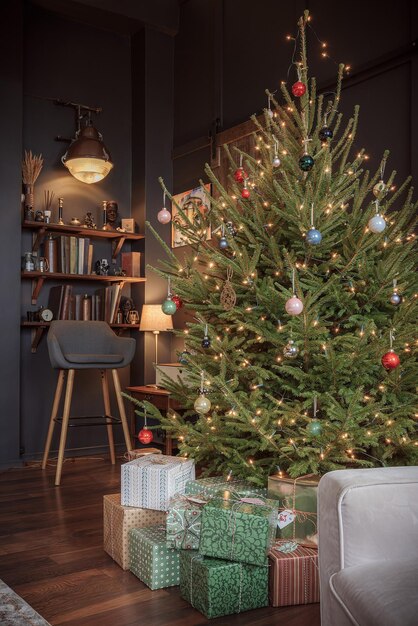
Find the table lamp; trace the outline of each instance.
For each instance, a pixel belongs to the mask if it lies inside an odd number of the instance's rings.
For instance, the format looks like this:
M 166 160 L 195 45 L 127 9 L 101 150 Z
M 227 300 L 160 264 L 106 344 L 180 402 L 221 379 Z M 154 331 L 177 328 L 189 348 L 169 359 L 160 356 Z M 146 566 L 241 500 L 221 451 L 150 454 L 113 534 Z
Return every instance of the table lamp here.
M 172 317 L 162 313 L 161 304 L 151 305 L 153 304 L 143 304 L 140 323 L 140 331 L 148 331 L 153 332 L 155 339 L 155 363 L 158 364 L 158 336 L 160 332 L 169 331 L 173 329 Z

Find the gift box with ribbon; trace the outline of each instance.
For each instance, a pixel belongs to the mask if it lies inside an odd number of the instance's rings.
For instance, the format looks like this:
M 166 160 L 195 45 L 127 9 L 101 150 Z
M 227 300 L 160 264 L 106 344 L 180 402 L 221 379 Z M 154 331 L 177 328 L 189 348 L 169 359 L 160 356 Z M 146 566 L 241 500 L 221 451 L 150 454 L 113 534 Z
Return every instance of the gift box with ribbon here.
M 129 569 L 128 546 L 128 533 L 131 528 L 139 528 L 164 523 L 166 516 L 165 512 L 133 507 L 125 507 L 120 504 L 121 499 L 119 494 L 110 494 L 103 497 L 104 529 L 104 550 L 125 570 Z
M 270 604 L 275 607 L 315 603 L 320 601 L 319 571 L 318 566 L 318 550 L 314 548 L 304 547 L 293 542 L 279 541 L 269 550 L 269 596 Z
M 228 479 L 219 475 L 218 477 L 211 477 L 192 480 L 187 483 L 185 493 L 187 495 L 194 495 L 201 494 L 205 496 L 215 496 L 219 495 L 221 491 L 231 491 L 238 492 L 243 496 L 258 496 L 267 497 L 267 489 L 265 488 L 253 485 L 247 481 L 241 480 Z
M 195 477 L 194 461 L 181 457 L 158 455 L 148 455 L 121 465 L 121 503 L 125 506 L 132 506 L 167 511 L 170 498 L 177 493 L 184 493 L 186 483 Z
M 225 492 L 222 497 L 213 498 L 203 507 L 199 552 L 203 555 L 256 565 L 265 565 L 267 561 L 267 553 L 275 538 L 278 512 L 275 503 L 259 498 L 241 497 L 241 495 L 233 492 Z
M 181 551 L 180 556 L 180 588 L 182 597 L 209 619 L 267 606 L 268 602 L 268 565 L 258 566 L 205 557 L 193 551 Z
M 200 494 L 195 496 L 176 495 L 170 502 L 166 521 L 167 537 L 167 546 L 173 548 L 191 550 L 198 550 L 200 539 L 201 522 L 203 507 L 207 501 L 206 497 Z
M 151 589 L 154 590 L 179 585 L 179 551 L 167 547 L 166 540 L 166 531 L 164 526 L 157 526 L 139 529 L 131 529 L 129 532 L 129 569 L 135 575 Z
M 315 475 L 309 475 L 294 479 L 279 473 L 268 477 L 268 498 L 277 500 L 279 505 L 278 526 L 277 537 L 283 540 L 288 539 L 309 547 L 317 547 L 318 543 L 317 528 L 317 493 L 320 477 Z

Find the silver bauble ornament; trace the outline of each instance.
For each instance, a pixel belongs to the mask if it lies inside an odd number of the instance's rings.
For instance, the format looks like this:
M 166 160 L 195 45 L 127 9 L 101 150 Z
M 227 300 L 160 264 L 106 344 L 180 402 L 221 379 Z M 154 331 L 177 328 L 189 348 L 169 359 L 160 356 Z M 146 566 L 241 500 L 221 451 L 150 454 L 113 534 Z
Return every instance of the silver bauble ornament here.
M 299 352 L 299 348 L 296 346 L 295 342 L 291 339 L 290 339 L 283 349 L 283 354 L 285 358 L 293 359 L 296 358 Z
M 273 167 L 279 167 L 281 163 L 281 162 L 278 156 L 276 155 L 275 155 L 272 162 Z
M 197 412 L 198 413 L 203 415 L 209 412 L 211 407 L 211 403 L 209 399 L 202 393 L 201 393 L 195 401 L 194 403 L 194 407 Z
M 390 298 L 390 303 L 396 306 L 400 304 L 402 301 L 402 296 L 397 293 L 398 292 L 393 292 Z
M 379 182 L 374 185 L 373 189 L 373 193 L 375 197 L 379 197 L 380 196 L 388 191 L 388 187 L 387 186 L 382 179 Z

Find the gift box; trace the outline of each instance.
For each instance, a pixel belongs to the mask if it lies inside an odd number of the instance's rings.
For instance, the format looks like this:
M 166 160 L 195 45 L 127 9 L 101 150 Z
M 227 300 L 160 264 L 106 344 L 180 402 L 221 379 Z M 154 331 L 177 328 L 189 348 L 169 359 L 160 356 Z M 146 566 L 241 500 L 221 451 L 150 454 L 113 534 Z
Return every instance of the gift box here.
M 222 491 L 233 491 L 238 492 L 243 496 L 257 496 L 267 497 L 267 489 L 261 487 L 255 486 L 248 482 L 243 480 L 227 480 L 223 477 L 219 476 L 220 477 L 211 477 L 194 480 L 189 481 L 186 486 L 185 495 L 194 495 L 201 494 L 204 496 L 216 496 Z
M 169 509 L 166 520 L 167 542 L 167 546 L 178 549 L 197 550 L 199 546 L 200 540 L 201 523 L 203 506 L 208 500 L 200 494 L 196 496 L 177 495 L 170 502 Z
M 182 597 L 209 619 L 267 606 L 268 602 L 268 566 L 257 566 L 205 557 L 193 551 L 181 551 L 180 556 L 180 589 Z
M 202 555 L 257 565 L 265 565 L 267 561 L 267 553 L 275 538 L 277 521 L 277 508 L 269 502 L 256 498 L 242 498 L 231 492 L 225 492 L 225 497 L 212 499 L 203 507 L 199 551 Z
M 147 509 L 121 506 L 120 501 L 121 501 L 120 494 L 104 495 L 103 502 L 104 526 L 104 550 L 125 570 L 129 569 L 128 546 L 128 533 L 131 528 L 138 528 L 160 524 L 164 524 L 166 516 L 164 512 Z
M 157 455 L 148 455 L 144 457 L 135 459 L 121 466 L 121 503 L 125 506 L 132 506 L 167 511 L 170 498 L 177 493 L 184 493 L 186 483 L 195 477 L 194 461 L 180 457 Z
M 318 560 L 318 549 L 306 547 L 289 542 L 280 542 L 273 546 L 269 553 L 269 596 L 270 604 L 275 607 L 293 605 L 315 603 L 320 601 L 320 590 Z
M 129 532 L 129 569 L 135 575 L 152 590 L 179 585 L 179 551 L 167 547 L 166 542 L 166 532 L 165 527 L 157 526 L 139 529 L 131 529 Z
M 281 473 L 268 477 L 268 498 L 277 499 L 279 503 L 278 532 L 277 537 L 283 540 L 288 539 L 309 547 L 317 547 L 318 543 L 317 526 L 317 494 L 320 477 L 312 475 L 294 479 L 287 477 Z

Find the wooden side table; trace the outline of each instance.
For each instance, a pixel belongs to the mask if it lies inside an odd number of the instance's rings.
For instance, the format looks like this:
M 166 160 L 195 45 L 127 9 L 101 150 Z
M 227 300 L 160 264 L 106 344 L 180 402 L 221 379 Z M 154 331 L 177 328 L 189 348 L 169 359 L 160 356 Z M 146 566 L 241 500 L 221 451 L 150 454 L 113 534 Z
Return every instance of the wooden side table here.
M 155 388 L 147 386 L 129 386 L 125 390 L 140 401 L 147 401 L 151 403 L 160 410 L 167 413 L 169 409 L 178 410 L 182 408 L 179 403 L 170 397 L 171 395 L 169 391 L 163 388 Z M 172 455 L 172 439 L 166 432 L 165 439 L 165 455 Z M 131 422 L 131 432 L 134 432 L 135 428 L 135 424 Z

